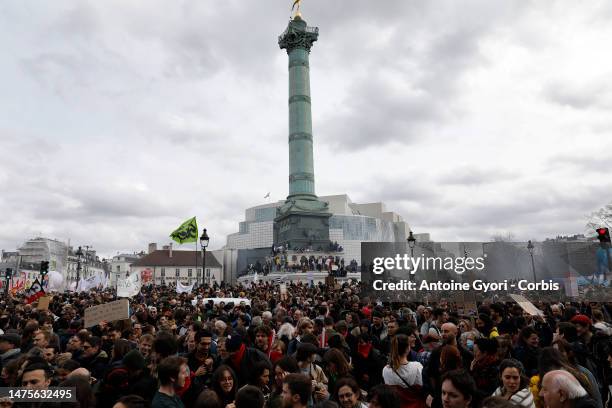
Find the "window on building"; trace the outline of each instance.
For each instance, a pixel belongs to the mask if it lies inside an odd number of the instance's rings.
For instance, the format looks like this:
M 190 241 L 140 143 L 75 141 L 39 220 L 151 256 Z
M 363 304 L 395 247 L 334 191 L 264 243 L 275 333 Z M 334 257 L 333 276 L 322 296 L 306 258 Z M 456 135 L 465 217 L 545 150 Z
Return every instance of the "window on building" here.
M 116 268 L 117 272 L 120 272 L 120 265 L 117 265 Z
M 165 279 L 163 279 L 165 276 L 165 269 L 163 268 L 162 267 L 161 272 L 162 281 Z
M 179 277 L 180 275 L 180 270 L 181 269 L 177 268 L 176 267 L 175 272 L 176 277 Z
M 199 279 L 202 275 L 202 270 L 203 269 L 199 268 L 197 270 L 197 276 Z
M 191 278 L 192 276 L 192 269 L 188 269 L 188 277 Z
M 210 269 L 208 268 L 206 268 L 206 277 L 209 278 L 210 276 Z

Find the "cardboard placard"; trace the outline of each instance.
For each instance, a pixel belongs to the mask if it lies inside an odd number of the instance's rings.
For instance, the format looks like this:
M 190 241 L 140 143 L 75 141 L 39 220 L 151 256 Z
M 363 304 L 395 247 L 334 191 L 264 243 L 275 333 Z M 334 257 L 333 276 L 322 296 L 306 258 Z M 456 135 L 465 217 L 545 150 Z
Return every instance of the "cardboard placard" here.
M 43 296 L 38 299 L 38 303 L 37 310 L 43 311 L 44 310 L 48 310 L 51 299 L 52 301 L 52 296 Z
M 544 313 L 533 305 L 528 299 L 521 295 L 513 294 L 508 295 L 515 301 L 519 304 L 524 311 L 533 316 L 544 316 Z
M 116 301 L 90 307 L 86 309 L 84 314 L 85 322 L 85 329 L 97 325 L 102 321 L 112 322 L 118 320 L 129 319 L 129 299 L 121 299 Z

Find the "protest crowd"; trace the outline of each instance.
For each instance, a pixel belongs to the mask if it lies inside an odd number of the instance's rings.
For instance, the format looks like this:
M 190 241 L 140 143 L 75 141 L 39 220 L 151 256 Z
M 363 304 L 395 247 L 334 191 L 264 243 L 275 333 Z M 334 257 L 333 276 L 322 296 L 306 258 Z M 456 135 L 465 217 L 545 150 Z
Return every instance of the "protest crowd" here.
M 356 408 L 368 407 L 451 408 L 603 408 L 609 405 L 612 361 L 611 305 L 604 303 L 534 303 L 545 315 L 529 315 L 515 302 L 482 302 L 472 308 L 442 300 L 435 303 L 383 303 L 360 295 L 360 284 L 324 285 L 289 284 L 284 288 L 266 282 L 246 287 L 225 285 L 199 288 L 179 295 L 173 286 L 149 286 L 130 299 L 129 319 L 102 321 L 86 328 L 85 309 L 117 300 L 113 289 L 53 294 L 47 307 L 38 307 L 39 300 L 30 303 L 22 296 L 3 296 L 0 302 L 0 387 L 25 387 L 31 389 L 72 386 L 76 391 L 77 402 L 20 402 L 0 397 L 1 408 L 49 406 L 112 408 L 171 407 L 224 408 L 329 407 Z M 243 298 L 249 301 L 224 302 L 226 298 Z

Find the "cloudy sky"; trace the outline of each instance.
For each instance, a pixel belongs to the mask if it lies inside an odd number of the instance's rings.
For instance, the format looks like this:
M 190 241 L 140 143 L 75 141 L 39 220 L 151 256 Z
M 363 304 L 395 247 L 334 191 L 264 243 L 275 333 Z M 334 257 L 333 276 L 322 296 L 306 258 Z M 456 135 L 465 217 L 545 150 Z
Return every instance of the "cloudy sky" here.
M 227 234 L 236 231 L 247 207 L 264 203 L 267 191 L 273 200 L 284 199 L 288 192 L 287 55 L 276 44 L 289 19 L 291 0 L 241 1 L 235 0 L 119 1 L 56 0 L 49 2 L 11 0 L 0 2 L 0 109 L 0 249 L 13 250 L 29 238 L 40 235 L 96 247 L 102 255 L 145 249 L 148 242 L 168 243 L 168 233 L 193 214 L 210 232 L 212 249 L 224 246 Z M 315 147 L 316 192 L 320 195 L 347 193 L 356 202 L 382 201 L 405 218 L 415 232 L 430 232 L 435 240 L 488 240 L 493 234 L 510 233 L 522 240 L 584 232 L 585 216 L 611 200 L 612 182 L 609 169 L 612 146 L 612 58 L 610 51 L 612 3 L 606 0 L 588 2 L 504 0 L 444 1 L 353 1 L 303 0 L 302 17 L 321 31 L 310 57 Z

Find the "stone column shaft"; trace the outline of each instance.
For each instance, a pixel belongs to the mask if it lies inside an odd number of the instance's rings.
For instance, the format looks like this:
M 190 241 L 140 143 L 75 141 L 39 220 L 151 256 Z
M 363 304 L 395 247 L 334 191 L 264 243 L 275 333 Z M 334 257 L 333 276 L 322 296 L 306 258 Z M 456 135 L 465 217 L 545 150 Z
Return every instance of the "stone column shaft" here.
M 312 124 L 309 71 L 309 52 L 302 48 L 295 48 L 289 54 L 289 165 L 289 197 L 297 195 L 315 195 Z

